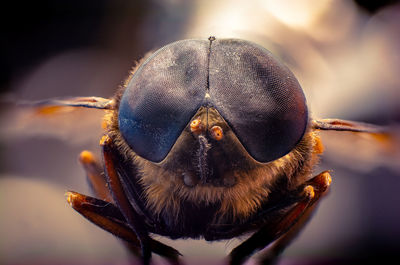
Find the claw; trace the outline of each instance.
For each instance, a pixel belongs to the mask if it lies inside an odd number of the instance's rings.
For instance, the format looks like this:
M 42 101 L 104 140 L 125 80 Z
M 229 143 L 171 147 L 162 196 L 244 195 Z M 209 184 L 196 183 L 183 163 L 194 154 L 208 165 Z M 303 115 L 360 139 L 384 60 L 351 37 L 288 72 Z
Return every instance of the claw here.
M 76 207 L 76 203 L 81 201 L 77 198 L 79 198 L 79 194 L 71 191 L 69 191 L 65 193 L 66 198 L 69 205 L 74 208 L 75 205 Z
M 313 179 L 311 184 L 322 192 L 324 192 L 330 185 L 332 181 L 331 175 L 330 175 L 329 171 L 325 171 L 321 173 Z

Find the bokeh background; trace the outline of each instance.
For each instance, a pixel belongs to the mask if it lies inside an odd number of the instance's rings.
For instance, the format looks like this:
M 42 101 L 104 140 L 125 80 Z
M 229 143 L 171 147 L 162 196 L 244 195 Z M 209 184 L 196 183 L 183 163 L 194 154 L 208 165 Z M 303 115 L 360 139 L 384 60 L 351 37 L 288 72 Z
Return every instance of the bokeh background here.
M 119 241 L 82 218 L 67 205 L 64 196 L 66 189 L 89 194 L 84 173 L 77 161 L 77 155 L 86 148 L 99 154 L 98 141 L 101 134 L 100 123 L 102 112 L 94 110 L 76 111 L 42 119 L 15 107 L 12 102 L 67 96 L 95 96 L 110 97 L 127 76 L 132 65 L 148 52 L 174 41 L 188 38 L 229 37 L 246 39 L 260 44 L 270 50 L 294 72 L 305 92 L 313 117 L 351 119 L 389 126 L 395 131 L 400 121 L 400 7 L 397 1 L 303 0 L 192 0 L 166 0 L 130 1 L 115 0 L 77 1 L 25 1 L 2 2 L 0 57 L 1 121 L 0 156 L 0 264 L 129 264 L 129 255 Z M 363 135 L 359 137 L 348 133 L 329 132 L 321 134 L 327 150 L 315 173 L 332 168 L 333 182 L 329 195 L 323 200 L 314 217 L 303 232 L 283 254 L 279 264 L 345 264 L 385 262 L 393 258 L 400 259 L 400 163 L 398 145 Z M 236 240 L 214 243 L 190 240 L 170 242 L 183 253 L 188 264 L 223 264 L 225 255 L 237 244 Z M 156 257 L 155 262 L 164 262 Z

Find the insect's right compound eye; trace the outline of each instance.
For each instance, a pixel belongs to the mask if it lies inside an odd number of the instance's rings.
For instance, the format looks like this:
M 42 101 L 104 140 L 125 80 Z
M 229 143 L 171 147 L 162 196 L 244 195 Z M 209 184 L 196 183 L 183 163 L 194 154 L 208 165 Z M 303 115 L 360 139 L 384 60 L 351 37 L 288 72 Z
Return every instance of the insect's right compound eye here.
M 209 42 L 204 40 L 186 40 L 170 44 L 160 49 L 145 62 L 138 69 L 127 86 L 120 103 L 119 112 L 119 128 L 123 137 L 132 150 L 140 156 L 153 162 L 160 162 L 165 158 L 184 129 L 201 105 L 207 85 L 207 61 Z
M 300 142 L 306 131 L 308 120 L 308 113 L 305 96 L 299 83 L 291 71 L 271 55 L 269 51 L 262 47 L 248 41 L 231 39 L 221 39 L 213 42 L 211 46 L 209 69 L 209 87 L 210 101 L 227 123 L 250 155 L 259 162 L 266 163 L 277 159 L 287 154 Z

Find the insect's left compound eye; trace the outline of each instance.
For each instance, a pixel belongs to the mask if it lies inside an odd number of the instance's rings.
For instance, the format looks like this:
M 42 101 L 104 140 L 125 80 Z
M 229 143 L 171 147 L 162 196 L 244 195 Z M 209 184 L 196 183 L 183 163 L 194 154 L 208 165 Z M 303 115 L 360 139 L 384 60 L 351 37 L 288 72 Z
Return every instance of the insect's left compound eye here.
M 119 113 L 119 127 L 122 136 L 135 153 L 148 160 L 155 162 L 161 162 L 167 155 L 187 124 L 201 105 L 207 84 L 207 58 L 209 46 L 208 40 L 186 40 L 170 44 L 160 49 L 141 65 L 128 84 L 120 102 Z

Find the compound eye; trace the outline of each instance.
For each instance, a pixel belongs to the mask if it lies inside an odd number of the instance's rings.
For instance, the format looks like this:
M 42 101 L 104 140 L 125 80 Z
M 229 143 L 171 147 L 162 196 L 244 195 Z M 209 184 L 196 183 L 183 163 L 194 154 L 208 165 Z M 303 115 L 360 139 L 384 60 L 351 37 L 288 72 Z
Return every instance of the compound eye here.
M 253 43 L 247 41 L 231 39 L 217 40 L 212 43 L 210 56 L 209 91 L 211 102 L 229 125 L 248 152 L 254 159 L 260 162 L 268 162 L 279 158 L 290 152 L 302 138 L 306 130 L 308 121 L 308 114 L 306 102 L 302 89 L 291 71 L 272 56 L 269 51 Z
M 207 68 L 208 42 L 199 40 L 186 40 L 173 43 L 162 48 L 150 57 L 135 73 L 128 84 L 120 102 L 119 111 L 119 128 L 123 138 L 132 150 L 141 157 L 153 162 L 160 162 L 166 157 L 174 144 L 201 105 L 207 83 Z

